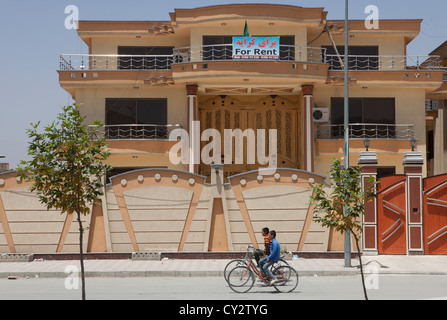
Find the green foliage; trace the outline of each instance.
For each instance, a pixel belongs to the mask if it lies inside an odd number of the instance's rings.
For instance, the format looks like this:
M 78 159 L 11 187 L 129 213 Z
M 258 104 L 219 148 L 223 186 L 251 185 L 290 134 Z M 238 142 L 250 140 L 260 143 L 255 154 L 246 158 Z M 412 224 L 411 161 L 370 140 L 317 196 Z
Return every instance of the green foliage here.
M 18 168 L 18 176 L 25 180 L 33 182 L 29 190 L 36 192 L 41 202 L 49 209 L 59 210 L 63 213 L 72 214 L 76 211 L 79 228 L 79 240 L 82 286 L 82 299 L 85 300 L 85 276 L 83 260 L 83 234 L 84 230 L 81 220 L 81 215 L 87 215 L 90 211 L 90 207 L 103 196 L 102 190 L 103 185 L 101 179 L 104 174 L 110 170 L 110 166 L 103 163 L 110 155 L 105 144 L 105 138 L 97 131 L 102 127 L 102 123 L 95 121 L 92 126 L 97 130 L 90 130 L 88 126 L 84 124 L 85 118 L 81 116 L 77 105 L 63 107 L 63 112 L 58 115 L 57 121 L 44 128 L 42 134 L 38 130 L 40 123 L 35 124 L 31 123 L 31 128 L 27 130 L 29 140 L 28 153 L 32 160 L 22 160 Z
M 376 188 L 377 183 L 374 178 L 368 180 L 369 185 L 362 190 L 361 181 L 361 172 L 356 168 L 351 168 L 345 169 L 338 159 L 334 159 L 331 166 L 330 175 L 331 180 L 330 185 L 331 189 L 331 193 L 327 194 L 325 190 L 324 184 L 316 184 L 312 186 L 313 193 L 310 198 L 310 204 L 314 206 L 314 221 L 320 223 L 322 226 L 330 228 L 342 233 L 351 232 L 355 240 L 359 256 L 360 268 L 365 299 L 368 300 L 368 298 L 363 271 L 359 241 L 359 236 L 362 232 L 362 216 L 365 212 L 365 203 L 372 200 L 377 197 Z
M 77 106 L 73 106 L 63 107 L 63 112 L 58 115 L 58 120 L 43 129 L 43 133 L 38 131 L 40 123 L 35 124 L 31 123 L 31 128 L 27 130 L 29 140 L 28 153 L 32 160 L 22 160 L 18 168 L 18 176 L 25 180 L 34 182 L 29 191 L 36 191 L 40 200 L 47 208 L 61 210 L 63 214 L 77 212 L 85 215 L 89 213 L 90 207 L 102 194 L 101 190 L 102 186 L 101 177 L 111 168 L 103 163 L 110 154 L 107 150 L 104 138 L 96 131 L 91 131 L 88 126 L 84 124 L 85 117 L 81 116 Z M 93 122 L 97 128 L 103 125 L 99 122 Z
M 360 180 L 360 171 L 356 168 L 345 169 L 338 159 L 334 159 L 330 171 L 330 179 L 331 193 L 327 194 L 326 189 L 323 184 L 316 184 L 312 185 L 313 194 L 310 196 L 311 204 L 315 206 L 314 211 L 314 221 L 320 223 L 322 226 L 334 229 L 339 232 L 343 233 L 349 231 L 361 233 L 362 227 L 361 217 L 365 211 L 365 203 L 376 197 L 375 188 L 376 182 L 372 180 L 369 188 L 362 191 Z

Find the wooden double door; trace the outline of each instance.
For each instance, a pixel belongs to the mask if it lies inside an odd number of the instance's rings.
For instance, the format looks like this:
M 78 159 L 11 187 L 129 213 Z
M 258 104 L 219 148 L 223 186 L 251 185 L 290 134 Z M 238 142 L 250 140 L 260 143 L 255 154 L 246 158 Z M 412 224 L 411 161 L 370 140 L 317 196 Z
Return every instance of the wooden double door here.
M 293 98 L 277 96 L 255 97 L 242 97 L 218 96 L 199 100 L 199 119 L 202 133 L 207 129 L 215 129 L 220 133 L 221 141 L 221 163 L 224 163 L 225 147 L 224 149 L 225 129 L 239 129 L 243 132 L 248 129 L 252 129 L 255 137 L 256 145 L 254 149 L 256 153 L 254 165 L 247 155 L 247 139 L 244 138 L 243 147 L 243 162 L 235 158 L 235 150 L 239 147 L 237 138 L 232 140 L 232 165 L 225 161 L 225 175 L 229 176 L 240 173 L 255 170 L 261 167 L 268 167 L 269 163 L 263 165 L 259 160 L 262 156 L 267 157 L 273 148 L 270 144 L 269 135 L 269 129 L 276 129 L 272 137 L 276 138 L 277 152 L 277 167 L 292 168 L 300 168 L 301 151 L 299 147 L 301 135 L 300 124 L 300 100 L 298 96 Z M 263 156 L 258 153 L 257 146 L 262 137 L 258 135 L 258 129 L 265 129 L 264 141 L 265 149 Z M 201 163 L 199 167 L 199 174 L 209 175 L 210 169 L 209 165 Z M 201 141 L 201 151 L 210 142 Z

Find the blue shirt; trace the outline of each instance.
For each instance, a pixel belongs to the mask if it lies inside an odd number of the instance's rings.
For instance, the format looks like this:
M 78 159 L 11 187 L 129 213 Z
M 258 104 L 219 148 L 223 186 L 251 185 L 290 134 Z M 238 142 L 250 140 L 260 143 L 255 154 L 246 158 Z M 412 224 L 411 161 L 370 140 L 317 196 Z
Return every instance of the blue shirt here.
M 280 258 L 280 245 L 276 238 L 273 238 L 271 242 L 271 252 L 269 256 L 268 257 L 269 260 L 276 262 L 278 262 Z

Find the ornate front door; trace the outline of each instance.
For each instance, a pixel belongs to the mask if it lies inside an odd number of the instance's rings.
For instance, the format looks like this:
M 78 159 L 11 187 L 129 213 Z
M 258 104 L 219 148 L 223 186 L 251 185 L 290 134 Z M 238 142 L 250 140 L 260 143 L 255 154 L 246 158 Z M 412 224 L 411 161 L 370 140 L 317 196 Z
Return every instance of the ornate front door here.
M 224 149 L 225 129 L 239 129 L 243 132 L 247 129 L 253 129 L 256 142 L 258 142 L 257 129 L 265 129 L 265 152 L 263 156 L 268 157 L 270 148 L 269 139 L 269 129 L 276 129 L 277 151 L 277 167 L 294 168 L 299 168 L 299 98 L 294 96 L 295 101 L 286 97 L 278 96 L 254 97 L 245 96 L 243 97 L 217 96 L 206 99 L 202 97 L 199 103 L 199 118 L 201 126 L 201 131 L 212 128 L 220 132 L 221 140 L 221 163 L 224 163 Z M 247 141 L 244 139 L 242 164 L 235 160 L 235 149 L 238 145 L 235 139 L 232 144 L 232 165 L 225 161 L 225 175 L 228 176 L 257 169 L 268 165 L 260 165 L 258 155 L 256 150 L 255 164 L 249 163 L 247 152 Z M 202 163 L 199 170 L 200 174 L 208 175 L 211 167 Z M 201 142 L 201 151 L 210 142 Z

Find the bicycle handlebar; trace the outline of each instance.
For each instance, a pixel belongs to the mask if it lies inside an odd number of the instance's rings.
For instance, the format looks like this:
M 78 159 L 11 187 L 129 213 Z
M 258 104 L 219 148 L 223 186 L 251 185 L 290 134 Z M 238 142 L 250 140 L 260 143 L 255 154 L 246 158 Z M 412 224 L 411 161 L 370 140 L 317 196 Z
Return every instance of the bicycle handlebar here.
M 248 245 L 247 248 L 247 252 L 250 250 L 254 251 L 253 252 L 257 249 L 253 246 L 251 245 Z

